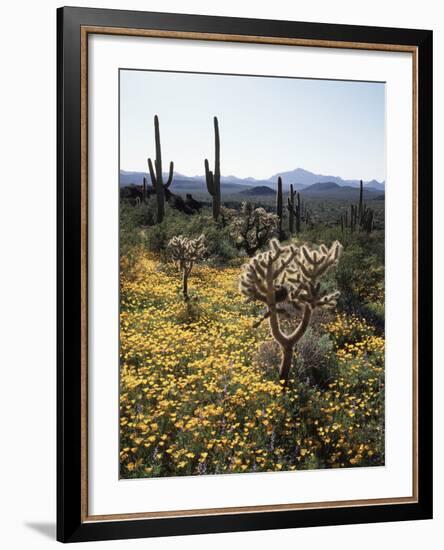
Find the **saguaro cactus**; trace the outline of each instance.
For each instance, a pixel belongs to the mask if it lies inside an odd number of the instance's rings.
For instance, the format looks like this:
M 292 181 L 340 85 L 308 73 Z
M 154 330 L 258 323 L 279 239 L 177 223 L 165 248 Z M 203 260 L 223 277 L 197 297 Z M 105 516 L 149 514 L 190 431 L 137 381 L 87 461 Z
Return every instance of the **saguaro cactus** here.
M 373 226 L 374 213 L 372 209 L 367 207 L 364 205 L 361 216 L 361 220 L 360 222 L 361 228 L 367 232 L 368 234 L 372 232 Z
M 191 239 L 180 235 L 173 237 L 168 244 L 168 248 L 172 258 L 176 263 L 182 275 L 182 293 L 185 301 L 189 300 L 188 291 L 188 280 L 195 262 L 200 260 L 204 257 L 206 250 L 204 243 L 204 234 L 195 239 Z
M 301 222 L 302 210 L 301 197 L 299 191 L 297 194 L 297 200 L 295 213 L 296 225 L 296 232 L 300 234 L 301 228 Z
M 295 201 L 295 196 L 296 192 L 294 191 L 293 184 L 290 184 L 290 195 L 287 199 L 287 207 L 289 218 L 288 217 L 289 223 L 289 230 L 290 234 L 294 234 L 294 221 L 295 215 L 294 211 Z
M 219 218 L 221 205 L 220 176 L 220 143 L 218 121 L 217 117 L 214 117 L 215 148 L 215 163 L 214 172 L 210 171 L 208 159 L 205 159 L 204 163 L 207 189 L 212 198 L 212 207 L 213 217 L 216 222 Z
M 277 184 L 276 205 L 276 213 L 278 217 L 278 234 L 279 240 L 283 240 L 283 231 L 282 227 L 283 219 L 283 206 L 282 183 L 282 179 L 279 175 Z
M 145 177 L 143 177 L 142 194 L 142 202 L 146 203 L 147 201 L 147 178 Z
M 151 158 L 148 158 L 148 166 L 153 187 L 156 193 L 157 201 L 157 223 L 161 223 L 164 218 L 165 210 L 165 190 L 169 188 L 172 182 L 173 176 L 174 164 L 171 160 L 169 167 L 169 175 L 166 182 L 163 181 L 161 146 L 159 124 L 158 116 L 156 114 L 154 118 L 155 135 L 156 157 L 153 165 Z
M 344 231 L 346 227 L 350 227 L 350 231 L 353 232 L 357 230 L 363 230 L 370 234 L 374 227 L 374 212 L 372 208 L 367 207 L 363 200 L 363 181 L 361 179 L 360 181 L 359 199 L 358 204 L 350 204 L 350 223 L 348 223 L 348 211 L 341 215 L 340 220 L 341 230 Z
M 296 192 L 293 188 L 293 183 L 290 186 L 290 196 L 288 197 L 287 208 L 289 212 L 289 229 L 290 233 L 294 233 L 295 228 L 297 233 L 299 233 L 301 229 L 301 225 L 302 207 L 300 193 Z M 294 201 L 296 196 L 296 202 Z
M 360 180 L 360 190 L 359 195 L 358 214 L 360 221 L 362 216 L 363 210 L 363 182 L 364 181 Z
M 337 240 L 328 249 L 324 244 L 317 248 L 310 248 L 305 244 L 300 247 L 293 245 L 282 246 L 277 240 L 273 239 L 268 250 L 253 257 L 244 267 L 240 280 L 240 292 L 250 301 L 258 301 L 264 303 L 267 309 L 259 323 L 268 317 L 271 334 L 278 343 L 281 351 L 280 379 L 287 386 L 292 365 L 294 349 L 308 328 L 313 311 L 317 308 L 333 308 L 336 304 L 336 300 L 339 295 L 338 291 L 329 292 L 322 290 L 320 280 L 330 268 L 337 265 L 343 247 Z M 281 322 L 284 317 L 298 319 L 297 326 L 287 334 L 282 326 Z

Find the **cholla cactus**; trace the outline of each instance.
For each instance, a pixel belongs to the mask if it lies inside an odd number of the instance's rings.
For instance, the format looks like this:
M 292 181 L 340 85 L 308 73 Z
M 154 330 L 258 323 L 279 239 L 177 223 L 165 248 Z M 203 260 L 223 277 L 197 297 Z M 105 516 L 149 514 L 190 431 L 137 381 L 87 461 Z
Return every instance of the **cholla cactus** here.
M 224 227 L 232 225 L 238 213 L 236 209 L 227 207 L 225 206 L 221 206 L 220 213 L 220 218 L 222 227 Z
M 276 233 L 279 222 L 278 216 L 272 213 L 268 213 L 263 207 L 254 208 L 252 204 L 248 202 L 243 202 L 241 207 L 240 214 L 232 223 L 232 233 L 236 240 L 239 247 L 244 249 L 249 256 L 254 255 L 258 249 L 265 245 L 268 240 Z
M 339 291 L 327 292 L 321 288 L 320 280 L 330 268 L 337 265 L 343 246 L 336 240 L 329 249 L 324 244 L 316 249 L 303 244 L 299 247 L 293 244 L 283 246 L 274 238 L 268 250 L 253 257 L 244 267 L 240 280 L 240 291 L 250 301 L 258 301 L 264 303 L 267 309 L 264 316 L 256 325 L 268 318 L 271 332 L 281 349 L 280 379 L 287 385 L 292 364 L 294 348 L 308 328 L 313 311 L 317 308 L 331 308 L 335 306 Z M 297 318 L 297 325 L 289 334 L 284 331 L 282 325 L 283 318 Z
M 168 246 L 172 259 L 176 262 L 179 270 L 182 274 L 182 292 L 186 302 L 188 299 L 188 278 L 191 272 L 195 262 L 201 260 L 204 256 L 206 249 L 204 244 L 205 235 L 200 235 L 197 239 L 192 239 L 179 235 L 180 236 L 175 236 L 169 241 Z

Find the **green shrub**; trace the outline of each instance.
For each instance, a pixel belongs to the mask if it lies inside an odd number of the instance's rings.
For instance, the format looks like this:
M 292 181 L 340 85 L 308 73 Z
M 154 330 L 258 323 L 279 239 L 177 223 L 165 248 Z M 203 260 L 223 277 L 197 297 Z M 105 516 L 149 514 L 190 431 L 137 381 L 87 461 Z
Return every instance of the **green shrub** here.
M 337 366 L 333 352 L 333 342 L 328 334 L 318 332 L 309 327 L 299 343 L 296 352 L 296 364 L 299 378 L 306 381 L 311 385 L 316 385 L 324 387 L 333 376 L 337 374 Z

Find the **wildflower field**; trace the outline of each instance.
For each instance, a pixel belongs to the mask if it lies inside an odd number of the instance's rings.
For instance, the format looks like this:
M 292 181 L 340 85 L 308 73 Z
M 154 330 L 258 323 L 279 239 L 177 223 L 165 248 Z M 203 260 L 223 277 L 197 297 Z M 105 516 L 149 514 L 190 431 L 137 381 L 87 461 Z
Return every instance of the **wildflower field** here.
M 189 280 L 189 299 L 183 300 L 179 275 L 175 265 L 166 258 L 164 245 L 154 246 L 161 239 L 165 239 L 162 226 L 156 225 L 152 231 L 131 225 L 131 235 L 136 231 L 139 239 L 121 243 L 120 384 L 120 472 L 122 478 L 131 478 L 370 466 L 384 465 L 384 340 L 379 311 L 383 308 L 383 268 L 368 251 L 380 245 L 383 235 L 344 238 L 344 264 L 333 276 L 342 294 L 337 307 L 314 316 L 309 328 L 295 349 L 290 378 L 285 388 L 277 369 L 279 354 L 267 321 L 257 324 L 263 310 L 257 302 L 246 302 L 239 293 L 239 278 L 244 258 L 234 257 L 225 261 L 203 261 L 195 265 Z M 211 218 L 204 218 L 201 223 L 211 231 Z M 363 270 L 351 278 L 347 270 Z M 129 232 L 123 224 L 123 239 L 128 238 Z M 314 232 L 308 238 L 319 240 L 319 235 Z M 225 246 L 222 231 L 219 246 Z M 196 234 L 201 228 L 189 228 Z M 366 266 L 364 259 L 374 259 Z

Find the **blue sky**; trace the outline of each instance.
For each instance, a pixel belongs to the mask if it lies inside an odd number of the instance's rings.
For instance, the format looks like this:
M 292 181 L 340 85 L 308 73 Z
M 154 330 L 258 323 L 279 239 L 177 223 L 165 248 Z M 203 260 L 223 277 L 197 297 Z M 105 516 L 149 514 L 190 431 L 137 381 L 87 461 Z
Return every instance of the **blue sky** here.
M 121 170 L 147 171 L 147 156 L 155 157 L 153 116 L 159 115 L 164 168 L 173 160 L 177 172 L 190 176 L 203 174 L 205 156 L 213 163 L 214 155 L 213 116 L 218 116 L 221 144 L 221 174 L 242 177 L 267 178 L 276 173 L 300 167 L 319 174 L 339 176 L 348 179 L 385 180 L 385 85 L 381 83 L 240 76 L 120 70 L 120 154 Z

